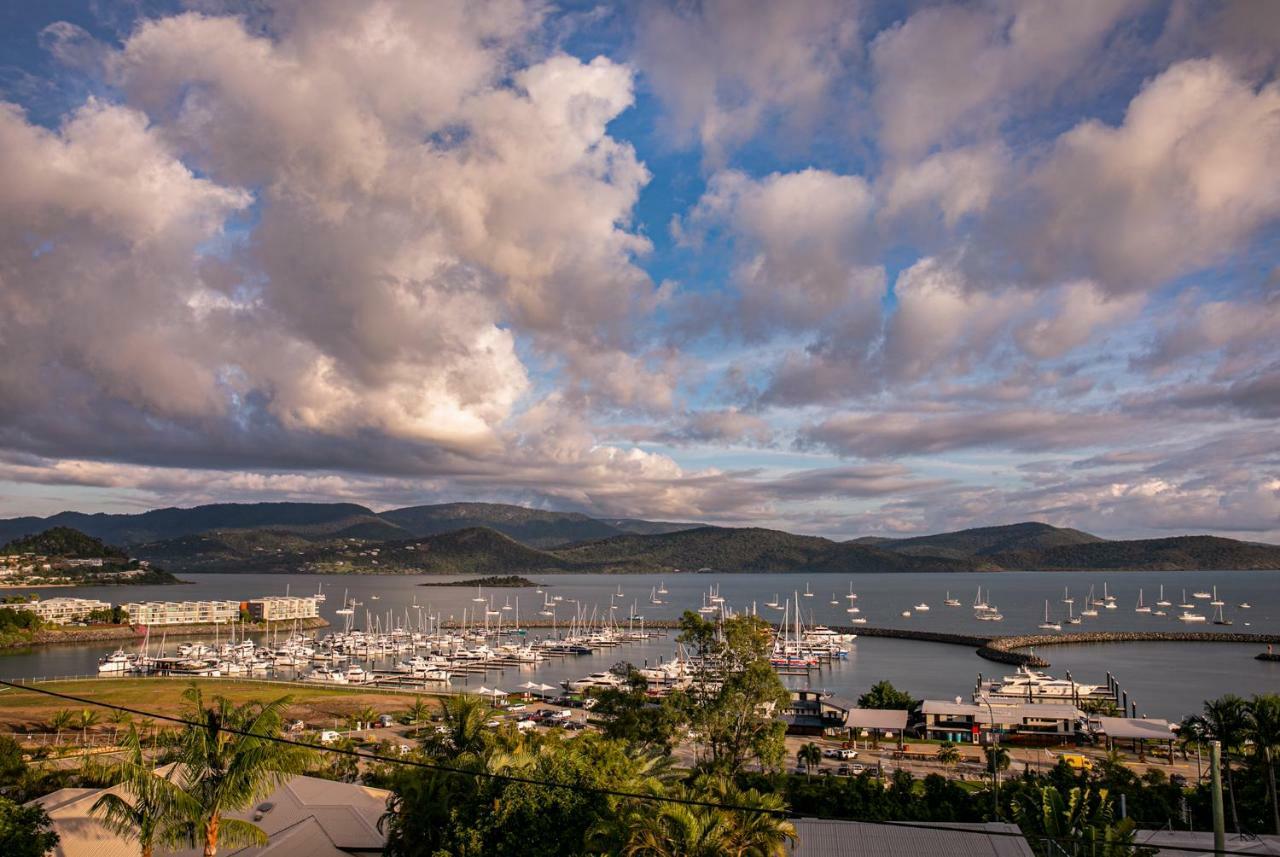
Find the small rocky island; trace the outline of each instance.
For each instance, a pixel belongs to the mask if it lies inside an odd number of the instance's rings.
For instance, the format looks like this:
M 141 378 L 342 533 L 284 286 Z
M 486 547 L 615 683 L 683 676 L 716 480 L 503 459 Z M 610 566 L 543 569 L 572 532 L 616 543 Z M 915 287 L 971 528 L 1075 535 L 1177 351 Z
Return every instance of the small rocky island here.
M 496 588 L 528 588 L 542 585 L 521 576 L 513 575 L 493 576 L 463 580 L 449 580 L 435 581 L 419 584 L 421 586 L 464 586 L 469 587 L 476 586 Z

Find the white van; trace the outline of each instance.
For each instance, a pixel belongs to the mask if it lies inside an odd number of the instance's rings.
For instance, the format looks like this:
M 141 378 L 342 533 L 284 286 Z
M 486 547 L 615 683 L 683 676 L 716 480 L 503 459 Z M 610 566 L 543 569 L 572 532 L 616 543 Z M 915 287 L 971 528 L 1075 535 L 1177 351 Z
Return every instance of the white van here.
M 320 742 L 323 744 L 331 744 L 341 740 L 341 735 L 337 731 L 327 730 L 321 733 L 320 738 Z

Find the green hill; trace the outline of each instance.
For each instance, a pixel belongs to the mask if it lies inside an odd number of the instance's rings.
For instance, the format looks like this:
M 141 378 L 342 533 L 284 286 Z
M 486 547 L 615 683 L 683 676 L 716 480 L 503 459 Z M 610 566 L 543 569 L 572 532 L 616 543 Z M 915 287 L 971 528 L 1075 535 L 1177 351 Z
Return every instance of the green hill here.
M 960 531 L 903 539 L 878 539 L 872 542 L 878 548 L 896 553 L 923 556 L 947 557 L 958 559 L 990 556 L 1015 552 L 1032 552 L 1052 548 L 1105 542 L 1102 538 L 1078 530 L 1056 527 L 1036 521 L 1009 525 L 969 529 Z M 860 540 L 863 545 L 870 540 Z
M 109 558 L 123 561 L 128 559 L 128 554 L 121 549 L 104 544 L 102 540 L 87 535 L 70 527 L 60 526 L 48 529 L 38 534 L 11 540 L 0 549 L 1 554 L 15 554 L 30 553 L 52 557 L 72 559 L 79 558 Z
M 479 503 L 451 503 L 396 509 L 381 513 L 381 518 L 400 527 L 412 536 L 428 536 L 457 530 L 481 527 L 488 528 L 533 547 L 550 547 L 578 541 L 605 538 L 622 533 L 620 529 L 582 514 L 553 512 L 503 504 Z
M 1216 570 L 1280 570 L 1280 547 L 1209 536 L 1184 536 L 1160 539 L 1124 541 L 1102 541 L 1093 543 L 1057 546 L 1038 551 L 1015 551 L 990 555 L 992 561 L 1007 569 L 1034 569 L 1075 570 L 1098 569 L 1161 570 L 1207 569 Z

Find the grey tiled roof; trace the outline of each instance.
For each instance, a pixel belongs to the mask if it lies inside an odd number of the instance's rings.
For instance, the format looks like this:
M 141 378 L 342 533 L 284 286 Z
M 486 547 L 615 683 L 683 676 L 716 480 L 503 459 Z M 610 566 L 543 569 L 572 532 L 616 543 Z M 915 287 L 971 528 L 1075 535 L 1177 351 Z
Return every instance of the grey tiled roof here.
M 927 829 L 889 824 L 873 824 L 849 821 L 834 821 L 802 818 L 794 821 L 799 839 L 791 852 L 796 857 L 947 857 L 1033 857 L 1033 853 L 1015 825 L 1002 823 L 971 824 L 949 823 L 941 826 L 947 828 L 965 828 L 965 830 Z M 1018 835 L 989 835 L 993 833 Z

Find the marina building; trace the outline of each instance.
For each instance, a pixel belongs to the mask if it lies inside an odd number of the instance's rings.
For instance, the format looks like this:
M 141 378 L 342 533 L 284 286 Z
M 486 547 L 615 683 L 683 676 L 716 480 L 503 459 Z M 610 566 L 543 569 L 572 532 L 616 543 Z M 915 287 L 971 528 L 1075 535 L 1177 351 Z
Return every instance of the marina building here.
M 111 604 L 102 600 L 71 597 L 57 597 L 48 599 L 6 606 L 33 611 L 44 621 L 60 624 L 76 621 L 82 621 L 95 610 L 111 609 Z
M 1045 743 L 1056 743 L 1070 739 L 1084 727 L 1084 714 L 1073 705 L 1065 703 L 970 703 L 933 700 L 925 700 L 920 708 L 925 722 L 925 737 L 944 741 L 977 743 L 984 734 L 996 733 L 1001 736 Z
M 132 624 L 150 626 L 229 623 L 238 619 L 240 614 L 240 601 L 185 601 L 183 602 L 132 602 L 120 605 Z
M 256 621 L 281 621 L 314 618 L 319 616 L 317 600 L 314 596 L 267 596 L 247 601 L 247 608 L 251 617 Z

